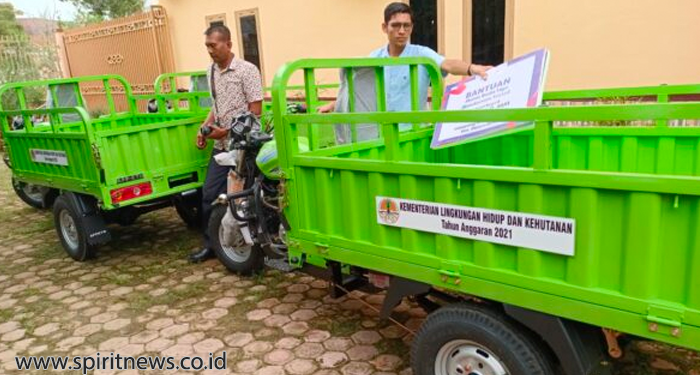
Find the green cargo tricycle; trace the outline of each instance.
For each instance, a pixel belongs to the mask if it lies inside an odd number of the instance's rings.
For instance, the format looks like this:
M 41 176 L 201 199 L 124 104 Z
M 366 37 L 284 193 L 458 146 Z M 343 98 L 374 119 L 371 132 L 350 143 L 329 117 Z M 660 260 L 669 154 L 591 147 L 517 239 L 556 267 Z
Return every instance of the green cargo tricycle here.
M 656 340 L 698 351 L 700 344 L 700 127 L 683 127 L 685 121 L 700 119 L 700 102 L 675 102 L 681 96 L 700 93 L 700 86 L 668 86 L 552 93 L 544 95 L 547 106 L 532 109 L 444 111 L 439 108 L 443 84 L 438 67 L 426 59 L 299 60 L 279 69 L 273 84 L 273 108 L 277 150 L 282 173 L 279 206 L 284 217 L 289 264 L 311 272 L 321 271 L 331 279 L 338 295 L 365 284 L 388 289 L 381 316 L 386 318 L 401 299 L 410 295 L 430 313 L 412 342 L 412 366 L 414 375 L 479 374 L 598 374 L 610 371 L 609 358 L 621 355 L 618 337 L 622 334 Z M 352 93 L 355 68 L 374 70 L 377 110 L 358 112 L 351 94 L 348 113 L 314 114 L 315 72 L 319 69 L 343 69 Z M 443 149 L 431 149 L 432 123 L 493 122 L 530 122 L 534 125 Z M 409 65 L 414 112 L 386 112 L 384 66 Z M 286 88 L 292 74 L 304 72 L 309 114 L 286 114 Z M 302 130 L 312 135 L 338 124 L 350 124 L 350 138 L 324 148 L 311 137 L 307 147 L 300 144 Z M 430 73 L 434 110 L 417 111 L 417 68 L 423 66 Z M 358 140 L 354 127 L 373 123 L 378 130 L 376 139 Z M 411 130 L 399 133 L 399 124 L 414 124 Z M 583 105 L 554 105 L 583 99 Z M 564 238 L 564 245 L 553 242 Z
M 119 75 L 98 76 L 7 84 L 0 87 L 0 94 L 7 108 L 0 108 L 0 118 L 6 151 L 5 161 L 11 169 L 15 188 L 21 198 L 35 207 L 53 207 L 55 226 L 63 247 L 74 260 L 83 261 L 93 256 L 95 247 L 110 240 L 108 223 L 131 224 L 143 213 L 173 205 L 184 221 L 191 226 L 199 225 L 201 187 L 205 177 L 210 150 L 198 150 L 194 144 L 195 135 L 208 110 L 199 106 L 199 99 L 208 93 L 193 92 L 149 95 L 134 95 L 129 84 Z M 159 101 L 188 102 L 188 109 L 176 112 L 148 113 L 140 110 L 151 99 Z M 32 90 L 47 90 L 49 97 L 47 108 L 29 109 L 26 94 Z M 88 95 L 94 114 L 89 116 L 87 109 Z

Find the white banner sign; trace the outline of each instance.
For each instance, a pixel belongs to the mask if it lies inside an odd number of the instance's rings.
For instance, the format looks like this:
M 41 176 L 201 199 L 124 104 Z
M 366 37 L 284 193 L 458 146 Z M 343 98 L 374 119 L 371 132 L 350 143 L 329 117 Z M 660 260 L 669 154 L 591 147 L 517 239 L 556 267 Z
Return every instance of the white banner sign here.
M 574 219 L 498 210 L 443 204 L 425 201 L 419 201 L 377 196 L 376 201 L 377 220 L 379 224 L 459 237 L 543 251 L 570 256 L 574 256 L 575 240 L 575 223 Z
M 41 163 L 65 166 L 69 166 L 67 155 L 65 151 L 48 150 L 36 149 L 30 149 L 31 160 L 36 163 Z
M 446 87 L 443 102 L 443 110 L 496 109 L 537 107 L 541 104 L 549 54 L 547 50 L 542 49 L 519 57 L 491 69 L 487 73 L 489 77 L 485 80 L 478 77 L 470 77 Z M 487 136 L 529 126 L 532 122 L 499 121 L 501 122 L 460 122 L 438 123 L 431 144 L 431 148 L 440 148 L 480 139 Z

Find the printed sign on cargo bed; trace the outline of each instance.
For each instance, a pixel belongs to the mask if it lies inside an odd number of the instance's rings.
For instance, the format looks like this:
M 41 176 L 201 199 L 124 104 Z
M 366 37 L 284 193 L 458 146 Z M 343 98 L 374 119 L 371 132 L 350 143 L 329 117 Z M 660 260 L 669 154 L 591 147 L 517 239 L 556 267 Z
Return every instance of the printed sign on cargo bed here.
M 541 105 L 549 55 L 547 50 L 541 49 L 504 63 L 491 69 L 487 72 L 488 76 L 486 80 L 479 77 L 469 77 L 452 85 L 446 87 L 442 106 L 443 110 L 462 110 L 505 109 L 535 107 Z M 504 133 L 523 129 L 533 124 L 529 122 L 516 122 L 498 118 L 499 122 L 453 122 L 437 123 L 430 148 L 440 148 L 468 142 Z
M 65 151 L 48 150 L 38 149 L 30 149 L 31 160 L 36 163 L 42 163 L 56 165 L 65 166 L 69 166 L 67 155 Z
M 575 238 L 575 223 L 574 219 L 498 210 L 443 204 L 425 201 L 419 201 L 377 196 L 376 200 L 377 222 L 380 224 L 489 242 L 544 251 L 569 256 L 574 256 Z

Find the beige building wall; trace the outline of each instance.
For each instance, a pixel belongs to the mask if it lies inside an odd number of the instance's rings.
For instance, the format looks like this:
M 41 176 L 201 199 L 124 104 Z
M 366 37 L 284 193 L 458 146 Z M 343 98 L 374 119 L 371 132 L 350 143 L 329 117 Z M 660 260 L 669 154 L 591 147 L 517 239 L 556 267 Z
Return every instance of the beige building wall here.
M 541 47 L 550 49 L 551 57 L 547 89 L 564 89 L 700 83 L 700 0 L 691 0 L 515 0 L 514 29 L 514 52 L 516 56 Z
M 700 0 L 506 0 L 506 57 L 520 55 L 545 46 L 552 52 L 547 83 L 547 90 L 671 84 L 700 83 Z M 240 56 L 236 12 L 257 8 L 260 34 L 263 74 L 266 85 L 270 85 L 277 69 L 286 62 L 300 58 L 325 57 L 361 57 L 387 42 L 381 30 L 383 10 L 389 0 L 160 0 L 159 4 L 166 7 L 170 21 L 177 71 L 202 70 L 207 66 L 209 59 L 203 44 L 206 17 L 224 13 L 227 25 L 232 29 L 234 50 Z M 438 0 L 439 52 L 449 58 L 470 59 L 471 37 L 471 5 L 473 0 Z M 321 83 L 337 81 L 337 71 L 318 74 Z
M 275 73 L 284 63 L 301 58 L 346 57 L 363 57 L 387 41 L 381 29 L 384 1 L 369 0 L 199 0 L 159 0 L 159 4 L 165 7 L 169 16 L 175 53 L 177 71 L 204 70 L 210 60 L 205 48 L 203 33 L 207 26 L 205 17 L 225 13 L 227 26 L 232 30 L 233 50 L 240 58 L 242 50 L 239 45 L 235 13 L 242 10 L 257 9 L 262 59 L 262 72 L 266 85 L 270 85 Z M 318 73 L 318 81 L 325 83 L 338 82 L 338 71 Z
M 438 52 L 448 58 L 457 59 L 462 59 L 464 52 L 464 31 L 465 9 L 463 1 L 447 0 L 438 0 Z M 449 76 L 445 78 L 447 83 L 452 83 L 461 79 L 462 77 Z

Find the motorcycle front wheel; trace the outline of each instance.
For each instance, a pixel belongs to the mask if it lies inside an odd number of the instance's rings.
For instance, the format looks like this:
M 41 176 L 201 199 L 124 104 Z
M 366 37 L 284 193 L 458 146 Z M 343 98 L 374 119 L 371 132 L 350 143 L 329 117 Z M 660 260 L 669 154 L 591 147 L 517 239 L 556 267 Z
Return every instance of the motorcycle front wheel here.
M 217 205 L 213 210 L 209 220 L 208 226 L 209 236 L 211 240 L 212 246 L 219 260 L 229 271 L 243 275 L 249 275 L 257 273 L 261 271 L 264 265 L 264 252 L 258 247 L 246 244 L 242 234 L 238 228 L 229 228 L 232 234 L 228 236 L 225 235 L 225 229 L 222 223 L 227 211 L 227 207 L 222 205 Z

